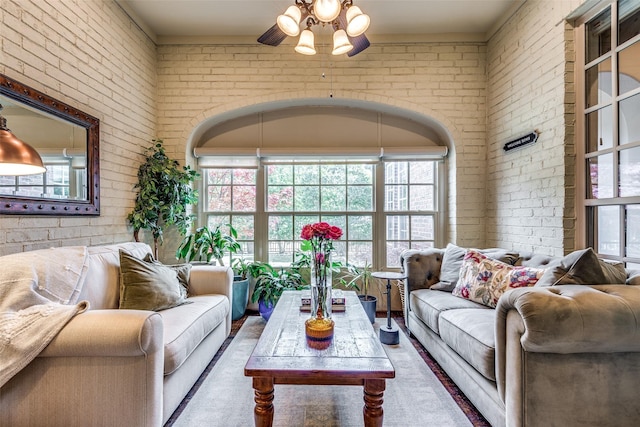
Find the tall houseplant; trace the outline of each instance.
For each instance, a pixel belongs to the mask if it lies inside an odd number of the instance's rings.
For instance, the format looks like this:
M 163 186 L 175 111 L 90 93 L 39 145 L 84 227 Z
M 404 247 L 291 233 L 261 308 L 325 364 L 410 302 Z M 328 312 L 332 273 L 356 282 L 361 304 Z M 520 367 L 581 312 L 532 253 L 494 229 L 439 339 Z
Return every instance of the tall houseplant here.
M 133 234 L 135 241 L 139 241 L 139 231 L 144 228 L 152 232 L 154 247 L 154 255 L 158 259 L 158 245 L 162 243 L 164 229 L 170 226 L 176 226 L 180 234 L 184 236 L 194 216 L 188 213 L 188 206 L 198 202 L 198 193 L 192 188 L 191 183 L 200 175 L 188 166 L 180 167 L 178 162 L 168 157 L 163 146 L 163 140 L 153 140 L 154 144 L 145 151 L 145 160 L 138 170 L 138 182 L 133 188 L 138 190 L 133 211 L 127 217 L 128 222 L 133 226 Z

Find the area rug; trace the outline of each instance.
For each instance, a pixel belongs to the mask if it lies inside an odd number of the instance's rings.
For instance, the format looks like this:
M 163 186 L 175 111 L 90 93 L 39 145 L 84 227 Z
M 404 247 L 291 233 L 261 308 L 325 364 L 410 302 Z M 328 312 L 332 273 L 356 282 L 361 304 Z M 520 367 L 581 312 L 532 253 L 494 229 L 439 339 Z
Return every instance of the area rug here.
M 266 323 L 260 317 L 251 316 L 246 319 L 240 330 L 179 414 L 175 414 L 164 427 L 191 427 L 196 426 L 253 427 L 254 396 L 251 379 L 244 376 L 244 366 Z M 472 424 L 442 384 L 425 363 L 405 334 L 400 332 L 400 345 L 383 345 L 396 371 L 396 379 L 387 380 L 387 388 L 384 395 L 384 426 L 418 427 L 423 426 L 471 426 Z M 362 426 L 363 389 L 356 386 L 319 386 L 275 385 L 275 403 L 274 426 L 289 427 L 351 427 Z M 374 327 L 385 321 L 379 318 Z

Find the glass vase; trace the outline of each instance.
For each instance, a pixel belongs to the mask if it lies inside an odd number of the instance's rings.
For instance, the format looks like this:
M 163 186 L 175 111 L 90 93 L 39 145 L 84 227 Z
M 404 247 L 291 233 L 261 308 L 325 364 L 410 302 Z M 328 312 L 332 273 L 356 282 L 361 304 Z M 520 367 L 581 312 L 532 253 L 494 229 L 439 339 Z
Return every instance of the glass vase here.
M 310 317 L 305 323 L 305 331 L 308 345 L 313 348 L 320 349 L 325 349 L 330 346 L 333 338 L 334 326 L 334 322 L 331 318 L 332 314 L 332 280 L 331 261 L 330 256 L 313 254 L 312 259 L 312 264 L 310 281 L 311 295 L 311 306 Z

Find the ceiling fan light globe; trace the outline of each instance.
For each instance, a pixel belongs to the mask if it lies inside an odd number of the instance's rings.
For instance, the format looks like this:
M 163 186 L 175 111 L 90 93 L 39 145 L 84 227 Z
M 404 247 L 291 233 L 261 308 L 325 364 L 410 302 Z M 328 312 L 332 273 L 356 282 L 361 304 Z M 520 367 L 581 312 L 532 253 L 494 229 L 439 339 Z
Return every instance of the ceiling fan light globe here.
M 313 12 L 316 17 L 322 22 L 328 23 L 333 21 L 339 16 L 341 9 L 341 4 L 339 0 L 315 0 L 313 4 Z
M 358 36 L 364 33 L 368 28 L 370 24 L 370 17 L 362 12 L 360 8 L 356 6 L 352 6 L 347 10 L 346 17 L 348 23 L 346 31 L 349 36 L 354 37 Z
M 300 32 L 299 26 L 301 18 L 301 13 L 300 9 L 296 6 L 290 6 L 285 12 L 284 14 L 278 16 L 276 21 L 279 28 L 286 34 L 293 37 L 297 36 Z
M 345 31 L 341 29 L 335 31 L 333 37 L 333 48 L 332 55 L 340 55 L 348 52 L 353 49 L 353 45 L 350 42 Z
M 298 53 L 306 55 L 312 55 L 317 54 L 314 45 L 314 35 L 312 31 L 308 29 L 304 29 L 300 35 L 298 43 L 294 49 Z

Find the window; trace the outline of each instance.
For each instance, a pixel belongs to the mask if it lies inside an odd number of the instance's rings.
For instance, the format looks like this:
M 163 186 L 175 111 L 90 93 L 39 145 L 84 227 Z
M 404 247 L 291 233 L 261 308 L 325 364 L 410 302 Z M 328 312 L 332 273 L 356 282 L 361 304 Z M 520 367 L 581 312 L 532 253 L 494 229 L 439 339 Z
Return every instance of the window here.
M 400 268 L 400 252 L 405 249 L 433 247 L 438 233 L 436 229 L 440 193 L 437 180 L 438 160 L 374 162 L 284 161 L 265 161 L 256 169 L 203 168 L 205 202 L 203 206 L 204 221 L 210 226 L 229 223 L 237 230 L 246 259 L 266 261 L 273 265 L 290 265 L 301 244 L 300 233 L 304 224 L 325 221 L 343 228 L 343 237 L 335 245 L 335 260 L 361 265 L 369 262 L 376 268 Z M 377 244 L 380 235 L 384 244 Z
M 45 162 L 46 172 L 43 174 L 20 176 L 0 176 L 0 194 L 29 197 L 41 197 L 67 199 L 86 199 L 87 190 L 86 185 L 86 169 L 76 169 L 72 168 L 70 162 Z
M 635 0 L 619 0 L 606 7 L 582 25 L 579 30 L 583 34 L 584 55 L 578 66 L 582 67 L 584 79 L 584 99 L 579 105 L 583 126 L 583 158 L 585 169 L 584 215 L 586 230 L 586 244 L 595 248 L 601 256 L 625 262 L 627 267 L 640 268 L 640 120 L 640 17 L 640 4 Z

